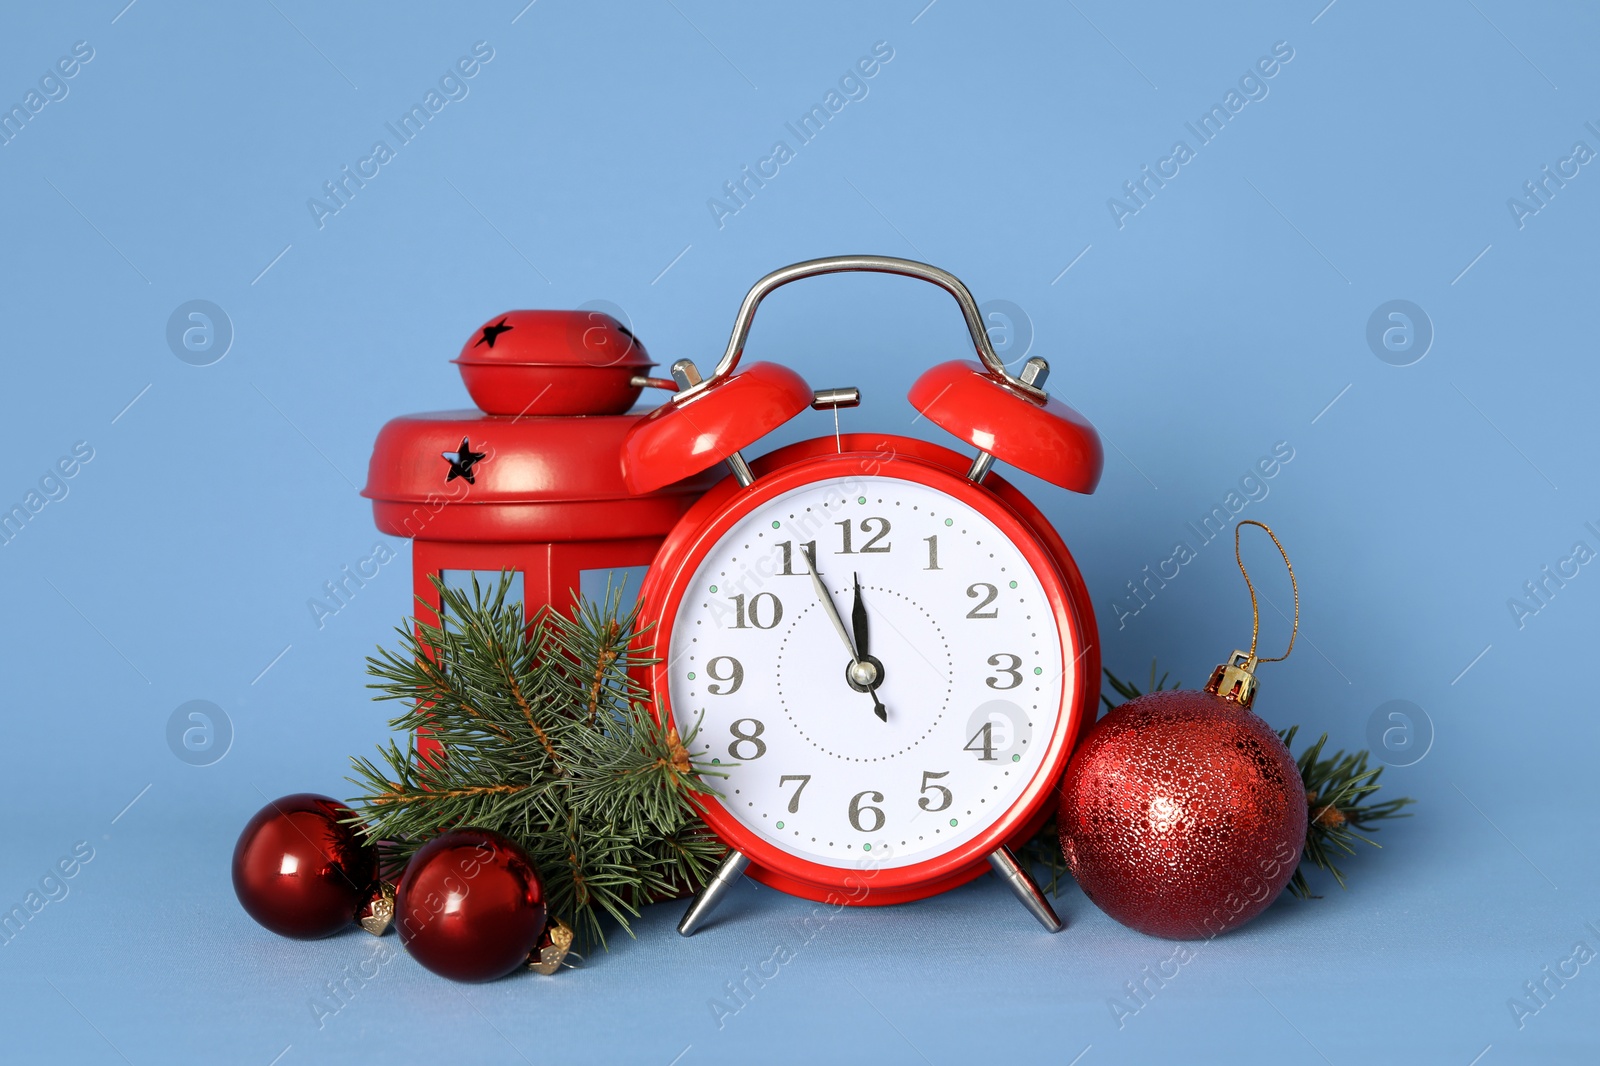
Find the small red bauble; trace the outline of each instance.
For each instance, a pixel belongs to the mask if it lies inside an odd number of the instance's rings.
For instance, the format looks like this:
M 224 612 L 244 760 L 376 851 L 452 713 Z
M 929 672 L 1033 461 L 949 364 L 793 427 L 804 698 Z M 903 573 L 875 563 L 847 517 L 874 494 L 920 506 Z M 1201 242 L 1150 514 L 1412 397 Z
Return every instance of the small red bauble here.
M 1111 711 L 1084 736 L 1064 779 L 1058 821 L 1063 854 L 1076 880 L 1094 903 L 1118 921 L 1146 934 L 1177 939 L 1209 938 L 1251 920 L 1277 897 L 1298 865 L 1306 834 L 1307 804 L 1298 766 L 1277 734 L 1245 705 L 1210 691 L 1165 691 L 1146 694 Z
M 232 861 L 232 878 L 237 897 L 249 915 L 267 929 L 284 936 L 306 939 L 326 937 L 349 927 L 371 899 L 377 878 L 377 852 L 355 826 L 344 821 L 354 816 L 350 808 L 326 796 L 304 793 L 283 797 L 268 804 L 250 819 L 236 844 Z
M 532 861 L 518 845 L 500 834 L 478 828 L 445 832 L 425 845 L 410 859 L 396 893 L 395 923 L 402 943 L 415 959 L 432 972 L 460 981 L 490 981 L 527 964 L 545 929 L 547 912 L 542 883 Z

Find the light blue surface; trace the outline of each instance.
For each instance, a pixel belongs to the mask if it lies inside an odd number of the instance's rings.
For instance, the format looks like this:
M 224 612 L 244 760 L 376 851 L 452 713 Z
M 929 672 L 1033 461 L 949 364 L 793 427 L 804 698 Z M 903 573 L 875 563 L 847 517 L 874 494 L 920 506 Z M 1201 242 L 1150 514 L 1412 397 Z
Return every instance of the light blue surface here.
M 7 1062 L 682 1062 L 966 1062 L 1003 1056 L 1059 1062 L 1594 1062 L 1600 1055 L 1600 967 L 1585 965 L 1519 1026 L 1508 1002 L 1586 945 L 1600 951 L 1593 651 L 1600 578 L 1583 565 L 1540 606 L 1522 588 L 1600 537 L 1593 421 L 1600 173 L 1583 163 L 1535 214 L 1522 188 L 1584 143 L 1600 150 L 1600 14 L 1587 5 L 1331 3 L 1188 5 L 901 3 L 756 6 L 682 0 L 628 4 L 318 5 L 296 0 L 216 6 L 12 4 L 0 19 L 0 102 L 10 107 L 81 40 L 94 51 L 0 150 L 6 221 L 0 283 L 7 388 L 0 504 L 19 503 L 80 440 L 94 452 L 0 553 L 9 612 L 0 904 L 20 903 L 80 841 L 94 853 L 0 952 L 0 1042 Z M 928 260 L 1024 310 L 1055 387 L 1097 423 L 1109 446 L 1101 491 L 1081 498 L 1020 478 L 1072 545 L 1097 603 L 1107 665 L 1136 674 L 1155 656 L 1192 686 L 1249 634 L 1245 594 L 1223 541 L 1208 545 L 1119 629 L 1117 602 L 1280 440 L 1294 455 L 1239 514 L 1277 527 L 1300 574 L 1305 624 L 1293 659 L 1262 671 L 1264 716 L 1360 748 L 1380 704 L 1408 699 L 1432 721 L 1432 748 L 1385 780 L 1421 803 L 1317 902 L 1281 901 L 1251 927 L 1206 945 L 1120 1027 L 1112 1003 L 1174 950 L 1116 925 L 1071 888 L 1057 903 L 1071 927 L 1047 938 L 991 878 L 919 905 L 839 914 L 808 944 L 796 930 L 809 905 L 750 886 L 695 940 L 673 934 L 679 906 L 659 907 L 576 973 L 469 987 L 446 983 L 396 955 L 319 1030 L 311 1002 L 394 940 L 280 941 L 242 914 L 227 880 L 234 835 L 266 797 L 308 789 L 347 795 L 347 758 L 385 739 L 386 709 L 367 701 L 362 658 L 409 609 L 409 553 L 377 535 L 359 488 L 375 431 L 391 415 L 467 404 L 450 359 L 476 324 L 507 308 L 619 304 L 657 358 L 715 359 L 744 290 L 768 269 L 804 258 L 862 250 Z M 920 369 L 966 348 L 949 298 L 906 280 L 853 277 L 797 285 L 764 305 L 749 354 L 796 365 L 815 386 L 860 385 L 868 400 L 842 424 L 944 438 L 902 399 Z M 494 56 L 322 227 L 307 206 L 481 40 Z M 168 719 L 188 700 L 213 701 L 232 721 L 231 750 L 211 766 L 186 765 L 168 748 Z M 225 359 L 196 367 L 168 349 L 168 316 L 196 298 L 222 306 L 235 332 Z M 1419 304 L 1435 331 L 1425 359 L 1368 348 L 1368 317 L 1391 299 Z M 893 54 L 808 144 L 787 131 L 879 42 Z M 1209 144 L 1187 131 L 1278 43 L 1294 51 Z M 319 629 L 306 602 L 382 543 L 399 555 Z M 1184 139 L 1194 152 L 1165 186 L 1119 226 L 1107 202 Z M 796 956 L 719 1030 L 709 1003 L 782 944 Z M 735 214 L 722 189 L 781 140 L 794 154 Z M 772 443 L 832 431 L 827 415 L 806 415 Z M 1287 588 L 1258 549 L 1265 594 L 1287 610 Z M 1268 651 L 1284 638 L 1284 618 L 1266 610 Z

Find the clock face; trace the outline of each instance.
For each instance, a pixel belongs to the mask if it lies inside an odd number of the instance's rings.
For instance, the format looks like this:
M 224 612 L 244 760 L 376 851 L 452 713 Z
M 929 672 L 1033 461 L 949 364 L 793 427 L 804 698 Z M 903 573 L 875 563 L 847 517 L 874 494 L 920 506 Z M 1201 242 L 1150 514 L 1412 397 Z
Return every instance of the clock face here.
M 1052 601 L 1062 602 L 1061 582 L 1034 546 L 1020 545 L 976 507 L 917 480 L 859 475 L 813 481 L 754 506 L 712 544 L 683 590 L 670 626 L 665 674 L 672 713 L 682 736 L 699 727 L 690 748 L 697 761 L 716 764 L 728 777 L 707 779 L 722 795 L 721 807 L 755 837 L 797 858 L 835 868 L 899 868 L 927 862 L 971 842 L 1010 812 L 1039 772 L 1065 709 L 1074 706 L 1075 673 Z M 811 576 L 812 560 L 837 621 Z

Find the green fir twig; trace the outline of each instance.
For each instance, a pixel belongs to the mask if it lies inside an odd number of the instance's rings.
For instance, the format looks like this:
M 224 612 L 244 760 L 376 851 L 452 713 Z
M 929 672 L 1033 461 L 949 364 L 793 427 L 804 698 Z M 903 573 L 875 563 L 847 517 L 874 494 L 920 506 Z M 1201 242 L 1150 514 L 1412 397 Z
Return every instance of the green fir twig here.
M 726 851 L 697 817 L 692 797 L 712 792 L 701 777 L 723 775 L 719 768 L 696 762 L 687 753 L 693 740 L 656 721 L 634 671 L 652 662 L 635 648 L 635 614 L 620 611 L 621 589 L 609 589 L 601 602 L 584 602 L 570 617 L 546 610 L 530 626 L 520 603 L 510 599 L 513 575 L 507 572 L 487 588 L 451 589 L 435 578 L 442 604 L 438 626 L 410 620 L 397 630 L 397 644 L 367 659 L 377 699 L 401 701 L 406 709 L 391 724 L 408 736 L 403 746 L 391 740 L 375 759 L 354 758 L 352 782 L 364 793 L 353 802 L 370 835 L 401 861 L 445 828 L 470 826 L 500 832 L 524 846 L 540 871 L 551 913 L 570 924 L 583 944 L 602 944 L 608 917 L 626 930 L 642 905 L 695 890 L 709 877 Z M 424 759 L 415 740 L 419 728 L 441 745 L 443 754 Z
M 1307 863 L 1330 873 L 1341 888 L 1348 888 L 1336 861 L 1343 855 L 1356 855 L 1356 841 L 1382 847 L 1360 831 L 1376 829 L 1373 823 L 1396 817 L 1410 817 L 1401 809 L 1416 802 L 1407 796 L 1378 803 L 1366 801 L 1381 788 L 1379 780 L 1384 766 L 1368 768 L 1369 753 L 1364 750 L 1347 754 L 1341 750 L 1326 758 L 1322 754 L 1328 738 L 1326 732 L 1300 755 L 1297 762 L 1304 784 L 1308 806 L 1307 834 L 1302 859 L 1289 884 L 1290 890 L 1299 898 L 1314 898 L 1305 873 Z M 1292 749 L 1298 726 L 1278 731 L 1286 746 Z

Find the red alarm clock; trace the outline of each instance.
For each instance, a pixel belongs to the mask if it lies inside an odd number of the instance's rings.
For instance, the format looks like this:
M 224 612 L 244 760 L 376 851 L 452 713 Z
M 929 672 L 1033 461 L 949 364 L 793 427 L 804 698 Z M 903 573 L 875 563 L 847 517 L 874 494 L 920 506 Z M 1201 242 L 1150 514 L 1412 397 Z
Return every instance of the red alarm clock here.
M 993 868 L 1049 931 L 1062 924 L 1008 846 L 1026 840 L 1045 820 L 1078 732 L 1094 720 L 1099 662 L 1095 622 L 1084 582 L 1065 544 L 1032 502 L 989 469 L 996 458 L 1056 485 L 1086 494 L 1096 487 L 1104 460 L 1098 435 L 1084 417 L 1043 390 L 1048 365 L 1034 357 L 1014 377 L 996 355 L 970 291 L 952 274 L 926 264 L 877 256 L 846 256 L 797 263 L 762 278 L 743 300 L 727 350 L 704 381 L 688 359 L 672 365 L 677 395 L 630 430 L 623 443 L 623 471 L 631 491 L 650 492 L 725 461 L 732 474 L 706 493 L 668 533 L 641 590 L 641 617 L 659 660 L 648 672 L 658 714 L 673 721 L 695 760 L 726 776 L 708 780 L 720 795 L 703 799 L 703 817 L 730 853 L 678 927 L 689 936 L 741 873 L 806 899 L 859 904 L 896 904 L 951 889 Z M 795 279 L 842 271 L 877 271 L 927 280 L 956 297 L 981 362 L 952 361 L 930 368 L 913 384 L 909 399 L 926 417 L 979 450 L 974 458 L 922 441 L 886 434 L 827 435 L 747 462 L 740 450 L 809 407 L 854 406 L 856 389 L 813 390 L 793 371 L 771 363 L 738 364 L 756 309 L 767 293 Z

